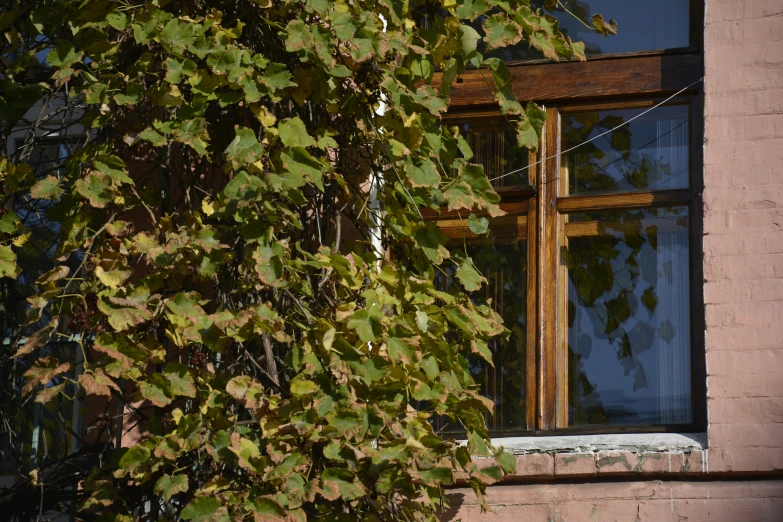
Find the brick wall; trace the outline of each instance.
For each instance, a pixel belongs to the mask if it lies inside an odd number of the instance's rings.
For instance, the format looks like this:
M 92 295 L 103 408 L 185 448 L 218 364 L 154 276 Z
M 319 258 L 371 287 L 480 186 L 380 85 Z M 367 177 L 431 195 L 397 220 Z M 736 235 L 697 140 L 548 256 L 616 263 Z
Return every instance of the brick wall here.
M 488 488 L 492 514 L 481 515 L 470 490 L 453 490 L 453 508 L 443 520 L 542 521 L 725 521 L 738 522 L 783 520 L 783 431 L 783 0 L 706 0 L 705 32 L 704 283 L 708 385 L 708 451 L 589 451 L 578 453 L 547 453 L 518 456 L 518 480 L 526 483 Z
M 497 486 L 491 489 L 490 502 L 491 513 L 481 514 L 473 495 L 469 490 L 457 490 L 451 495 L 452 505 L 444 520 L 510 522 L 600 522 L 609 521 L 648 522 L 680 521 L 695 522 L 773 522 L 783 520 L 783 483 L 776 481 L 731 482 L 715 481 L 702 483 L 680 482 L 644 481 L 595 484 L 564 484 Z
M 709 471 L 770 471 L 783 469 L 783 3 L 779 0 L 707 0 L 705 36 L 704 258 L 707 367 L 708 371 Z

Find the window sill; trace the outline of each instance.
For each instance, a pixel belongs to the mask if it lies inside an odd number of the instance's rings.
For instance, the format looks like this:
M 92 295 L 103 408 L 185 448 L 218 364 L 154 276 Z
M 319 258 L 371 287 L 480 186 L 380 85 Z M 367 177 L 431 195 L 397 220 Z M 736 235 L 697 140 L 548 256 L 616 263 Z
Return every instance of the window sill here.
M 516 472 L 506 478 L 503 482 L 528 481 L 553 481 L 601 477 L 642 475 L 650 479 L 708 473 L 707 434 L 648 433 L 644 434 L 589 435 L 494 438 L 493 444 L 504 448 L 516 456 Z M 477 457 L 474 461 L 480 466 L 494 465 L 494 459 Z
M 502 446 L 510 453 L 517 455 L 541 453 L 580 453 L 604 451 L 628 451 L 637 453 L 646 452 L 687 452 L 700 451 L 707 448 L 707 435 L 702 433 L 683 434 L 675 433 L 643 433 L 639 434 L 618 434 L 546 436 L 538 437 L 510 437 L 496 438 L 491 441 L 496 446 Z

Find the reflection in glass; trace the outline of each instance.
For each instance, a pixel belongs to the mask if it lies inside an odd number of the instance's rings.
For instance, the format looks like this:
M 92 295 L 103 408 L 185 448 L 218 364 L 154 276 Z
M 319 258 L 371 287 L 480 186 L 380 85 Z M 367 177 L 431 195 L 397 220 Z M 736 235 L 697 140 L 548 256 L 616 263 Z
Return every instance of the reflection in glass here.
M 495 311 L 501 315 L 505 325 L 512 333 L 507 341 L 496 337 L 489 346 L 493 354 L 494 368 L 477 356 L 468 356 L 471 374 L 479 385 L 481 394 L 493 401 L 495 405 L 495 413 L 486 419 L 488 429 L 495 431 L 526 430 L 526 406 L 527 286 L 527 246 L 525 241 L 498 244 L 490 241 L 483 244 L 467 244 L 467 252 L 480 272 L 487 278 L 488 282 L 482 289 L 474 293 L 473 297 L 477 303 L 486 303 L 490 300 Z M 445 419 L 436 419 L 436 428 L 444 432 L 459 432 L 459 426 L 445 424 Z M 438 278 L 438 285 L 445 289 L 449 286 L 444 278 Z
M 682 0 L 643 0 L 639 1 L 617 0 L 563 0 L 550 14 L 557 19 L 560 30 L 575 42 L 584 42 L 587 56 L 680 48 L 690 46 L 689 27 L 689 2 Z M 523 42 L 514 46 L 495 50 L 486 53 L 486 57 L 496 57 L 509 61 L 522 61 L 545 58 L 539 51 Z M 606 21 L 613 19 L 617 21 L 619 29 L 616 35 L 604 36 L 592 30 L 591 19 L 594 14 L 601 14 Z M 545 1 L 541 0 L 533 0 L 530 7 L 543 10 Z M 483 18 L 479 18 L 473 25 L 476 29 L 480 29 Z M 579 19 L 566 12 L 563 6 Z
M 639 210 L 609 211 L 571 215 L 565 225 L 566 247 L 564 254 L 567 270 L 569 377 L 569 425 L 618 424 L 685 424 L 691 422 L 690 351 L 690 321 L 688 215 L 685 206 Z
M 483 128 L 465 123 L 461 127 L 474 155 L 470 162 L 483 165 L 488 178 L 493 179 L 507 173 L 521 169 L 528 165 L 528 149 L 519 146 L 514 132 L 509 130 L 500 130 L 496 128 Z M 530 185 L 527 169 L 507 176 L 492 182 L 493 186 L 499 187 L 504 186 Z
M 689 181 L 688 105 L 677 105 L 661 107 L 594 141 L 587 143 L 564 155 L 560 163 L 567 171 L 569 195 L 662 190 L 687 188 Z M 639 109 L 582 112 L 562 115 L 562 133 L 561 150 L 566 151 L 621 124 L 646 110 Z

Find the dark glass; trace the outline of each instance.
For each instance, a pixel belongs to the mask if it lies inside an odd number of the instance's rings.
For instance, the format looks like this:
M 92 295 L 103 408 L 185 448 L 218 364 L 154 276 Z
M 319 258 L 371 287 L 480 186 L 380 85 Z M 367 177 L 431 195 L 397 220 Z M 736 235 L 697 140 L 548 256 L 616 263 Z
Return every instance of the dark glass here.
M 589 143 L 584 142 L 610 130 L 640 114 L 647 109 L 631 109 L 581 112 L 561 115 L 561 150 L 565 152 L 561 160 L 562 168 L 567 169 L 568 185 L 568 195 L 574 195 L 663 190 L 687 188 L 689 184 L 689 138 L 688 105 L 677 105 L 660 107 Z
M 526 358 L 527 336 L 527 242 L 521 241 L 500 244 L 489 241 L 483 244 L 467 244 L 467 252 L 480 272 L 487 278 L 488 282 L 481 290 L 473 293 L 474 302 L 484 304 L 491 300 L 493 309 L 502 317 L 505 325 L 512 333 L 507 341 L 496 337 L 489 345 L 495 364 L 494 368 L 479 357 L 472 355 L 468 357 L 471 374 L 479 385 L 481 394 L 494 402 L 495 412 L 486 419 L 488 428 L 494 432 L 523 431 L 527 429 L 526 418 L 526 385 L 527 377 Z M 436 428 L 445 433 L 459 433 L 460 426 L 446 423 L 446 419 L 436 419 Z M 443 278 L 439 278 L 439 287 L 448 287 Z
M 63 384 L 63 392 L 44 405 L 35 402 L 30 398 L 19 403 L 11 405 L 10 411 L 6 412 L 5 416 L 14 428 L 0 431 L 0 474 L 26 473 L 35 468 L 62 458 L 71 453 L 73 444 L 72 433 L 80 431 L 80 412 L 76 410 L 73 398 L 77 391 L 72 382 L 77 378 L 74 367 L 78 365 L 78 344 L 70 342 L 52 342 L 41 348 L 38 352 L 42 357 L 51 356 L 62 362 L 71 362 L 71 370 L 65 375 L 59 375 L 47 383 L 46 388 Z M 26 371 L 30 362 L 20 358 L 18 364 L 22 366 L 20 373 Z M 21 389 L 15 389 L 17 396 L 21 396 Z
M 487 176 L 495 187 L 526 186 L 530 184 L 529 180 L 528 163 L 529 152 L 527 148 L 519 146 L 515 133 L 511 131 L 465 123 L 460 126 L 474 154 L 471 162 L 483 165 Z M 511 172 L 515 173 L 503 176 Z
M 17 197 L 14 203 L 14 210 L 21 222 L 29 232 L 30 236 L 26 243 L 18 249 L 18 263 L 23 270 L 15 283 L 15 290 L 19 292 L 23 307 L 27 307 L 24 299 L 33 293 L 36 279 L 53 268 L 55 253 L 57 247 L 61 225 L 58 219 L 54 219 L 51 214 L 58 202 L 43 199 L 37 200 L 26 195 Z M 29 163 L 34 170 L 37 178 L 41 179 L 49 175 L 60 177 L 60 169 L 76 144 L 75 140 L 50 138 L 40 140 L 28 155 L 22 157 L 23 161 Z
M 560 30 L 575 42 L 584 42 L 587 56 L 680 48 L 690 46 L 690 8 L 688 0 L 562 0 L 561 5 L 549 13 L 557 19 Z M 485 56 L 496 57 L 509 61 L 525 61 L 545 58 L 540 52 L 522 42 L 514 46 L 487 52 Z M 613 19 L 617 21 L 618 30 L 616 35 L 604 36 L 592 30 L 592 16 L 596 14 L 601 14 L 606 21 Z M 544 0 L 533 0 L 530 5 L 535 9 L 544 9 Z M 479 19 L 472 25 L 479 30 L 483 19 Z
M 77 378 L 75 371 L 79 364 L 79 346 L 73 342 L 59 342 L 55 340 L 37 350 L 37 355 L 55 357 L 58 361 L 72 363 L 67 379 L 61 375 L 46 383 L 45 387 L 63 385 L 63 392 L 44 405 L 36 403 L 30 397 L 18 404 L 13 400 L 3 402 L 4 414 L 10 423 L 0 428 L 0 473 L 26 473 L 42 464 L 62 458 L 71 452 L 72 433 L 80 431 L 79 415 L 73 399 L 77 391 L 71 381 Z M 13 200 L 13 209 L 29 235 L 27 241 L 16 250 L 22 273 L 7 289 L 6 313 L 8 319 L 5 332 L 6 342 L 29 335 L 50 321 L 50 315 L 45 310 L 40 320 L 28 325 L 24 319 L 30 304 L 25 300 L 36 290 L 36 279 L 56 266 L 54 260 L 61 230 L 61 217 L 52 216 L 59 202 L 41 199 L 37 200 L 24 193 Z M 74 139 L 53 137 L 40 139 L 31 149 L 17 148 L 16 154 L 19 159 L 32 167 L 38 180 L 47 176 L 61 177 L 63 164 L 77 144 Z M 7 397 L 21 397 L 21 389 L 25 384 L 23 379 L 10 379 Z M 29 361 L 20 358 L 15 364 L 20 365 L 16 372 L 20 376 L 29 368 Z M 79 255 L 73 254 L 71 261 L 72 274 L 78 265 Z
M 691 423 L 690 315 L 688 214 L 686 206 L 640 210 L 609 211 L 571 215 L 565 226 L 566 246 L 564 254 L 568 272 L 568 365 L 569 425 L 641 425 L 686 424 Z

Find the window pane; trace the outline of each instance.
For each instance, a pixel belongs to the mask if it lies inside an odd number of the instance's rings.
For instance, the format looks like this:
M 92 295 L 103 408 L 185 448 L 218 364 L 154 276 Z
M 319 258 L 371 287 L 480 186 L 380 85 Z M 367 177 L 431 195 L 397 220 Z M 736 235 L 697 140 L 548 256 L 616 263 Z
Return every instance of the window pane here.
M 562 174 L 568 178 L 568 195 L 645 191 L 687 188 L 689 181 L 689 136 L 688 105 L 661 106 L 653 111 L 610 133 L 565 154 L 561 161 Z M 626 109 L 620 110 L 582 112 L 562 115 L 561 150 L 566 151 L 625 122 L 647 109 Z
M 562 32 L 574 41 L 584 42 L 587 56 L 689 47 L 690 43 L 689 26 L 689 2 L 684 0 L 643 0 L 639 1 L 617 0 L 561 0 L 561 4 L 590 26 L 592 15 L 601 14 L 606 20 L 615 19 L 618 24 L 618 34 L 605 37 L 586 26 L 559 6 L 550 13 L 556 18 Z M 512 47 L 490 51 L 487 56 L 498 57 L 508 61 L 518 61 L 544 58 L 542 54 L 524 42 Z M 544 0 L 534 0 L 530 3 L 534 9 L 544 9 Z M 474 25 L 477 29 L 482 20 L 478 20 Z
M 688 214 L 685 206 L 631 211 L 609 211 L 571 215 L 565 225 L 568 309 L 569 425 L 622 424 L 685 424 L 691 422 L 690 320 Z
M 528 169 L 523 170 L 528 164 L 528 149 L 519 146 L 514 131 L 488 128 L 487 124 L 480 126 L 474 124 L 464 123 L 461 128 L 474 154 L 471 162 L 483 165 L 488 178 L 492 180 L 510 172 L 519 171 L 491 182 L 495 187 L 530 185 Z
M 470 370 L 483 395 L 495 403 L 495 413 L 487 418 L 488 428 L 496 432 L 515 430 L 526 430 L 526 383 L 527 379 L 526 358 L 527 334 L 527 244 L 524 240 L 508 243 L 467 244 L 467 252 L 480 272 L 487 278 L 488 284 L 474 294 L 474 299 L 481 304 L 491 300 L 493 308 L 503 317 L 504 324 L 512 332 L 508 340 L 496 339 L 490 343 L 495 365 L 495 369 L 479 357 L 469 355 Z M 436 423 L 443 432 L 458 432 L 460 427 L 446 424 L 444 419 L 438 419 Z M 441 285 L 447 286 L 441 277 Z

